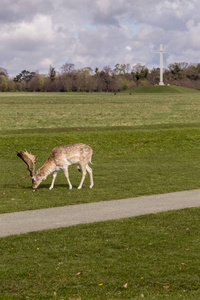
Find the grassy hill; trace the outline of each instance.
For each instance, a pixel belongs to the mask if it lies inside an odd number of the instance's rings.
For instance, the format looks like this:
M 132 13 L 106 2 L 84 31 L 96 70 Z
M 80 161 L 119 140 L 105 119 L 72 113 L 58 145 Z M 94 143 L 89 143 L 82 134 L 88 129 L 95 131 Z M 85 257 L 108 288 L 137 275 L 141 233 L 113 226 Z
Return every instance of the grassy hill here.
M 131 89 L 122 92 L 129 93 L 199 93 L 199 91 L 189 88 L 177 86 L 141 86 L 143 87 L 139 87 Z

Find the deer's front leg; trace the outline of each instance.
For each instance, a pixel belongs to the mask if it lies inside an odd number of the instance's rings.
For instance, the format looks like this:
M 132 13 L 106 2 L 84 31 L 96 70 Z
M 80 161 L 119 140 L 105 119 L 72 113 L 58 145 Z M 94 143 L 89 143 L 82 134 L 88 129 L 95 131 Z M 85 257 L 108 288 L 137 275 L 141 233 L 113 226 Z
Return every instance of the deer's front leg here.
M 66 178 L 67 178 L 68 183 L 69 185 L 69 189 L 72 189 L 72 185 L 69 179 L 68 169 L 66 166 L 63 170 Z
M 56 170 L 53 174 L 53 177 L 51 185 L 49 188 L 49 190 L 53 189 L 55 180 L 58 172 Z

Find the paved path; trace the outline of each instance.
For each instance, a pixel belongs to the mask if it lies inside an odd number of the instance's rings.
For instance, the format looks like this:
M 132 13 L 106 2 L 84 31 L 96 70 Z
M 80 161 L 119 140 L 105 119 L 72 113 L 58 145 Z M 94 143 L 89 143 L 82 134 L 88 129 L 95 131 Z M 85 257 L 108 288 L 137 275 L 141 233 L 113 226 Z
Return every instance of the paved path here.
M 192 190 L 188 191 L 178 192 L 158 195 L 154 195 L 132 198 L 83 204 L 60 207 L 19 212 L 12 213 L 0 214 L 0 237 L 49 229 L 71 226 L 84 223 L 89 223 L 124 218 L 170 210 L 174 210 L 192 207 L 196 207 L 200 206 L 200 190 Z

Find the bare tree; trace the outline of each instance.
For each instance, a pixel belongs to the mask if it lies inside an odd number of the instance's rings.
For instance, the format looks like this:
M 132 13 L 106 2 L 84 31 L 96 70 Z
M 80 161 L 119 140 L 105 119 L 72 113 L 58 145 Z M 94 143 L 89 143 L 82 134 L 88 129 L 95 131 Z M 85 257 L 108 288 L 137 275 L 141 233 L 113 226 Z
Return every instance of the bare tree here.
M 62 73 L 65 73 L 69 74 L 75 70 L 75 65 L 72 63 L 65 63 L 61 68 Z

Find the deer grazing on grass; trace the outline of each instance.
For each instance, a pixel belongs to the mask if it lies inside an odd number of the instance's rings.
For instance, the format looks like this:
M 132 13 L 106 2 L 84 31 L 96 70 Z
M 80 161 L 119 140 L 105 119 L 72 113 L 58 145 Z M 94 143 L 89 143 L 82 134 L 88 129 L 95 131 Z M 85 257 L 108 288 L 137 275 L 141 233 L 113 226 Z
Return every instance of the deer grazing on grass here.
M 86 144 L 80 143 L 76 144 L 72 144 L 61 146 L 55 147 L 42 167 L 36 171 L 35 170 L 36 157 L 26 151 L 17 152 L 17 156 L 21 158 L 26 164 L 31 176 L 32 180 L 32 187 L 34 190 L 39 186 L 41 182 L 47 178 L 47 176 L 53 173 L 53 179 L 50 187 L 49 188 L 50 190 L 53 189 L 56 177 L 59 170 L 63 169 L 65 175 L 67 179 L 69 185 L 69 189 L 72 189 L 72 185 L 69 179 L 68 166 L 73 165 L 77 165 L 78 169 L 82 171 L 82 176 L 81 181 L 77 189 L 81 189 L 86 175 L 86 170 L 89 174 L 90 178 L 90 188 L 94 186 L 93 179 L 92 169 L 88 165 L 88 163 L 92 163 L 91 160 L 93 152 L 92 148 Z M 32 169 L 30 168 L 32 164 Z

